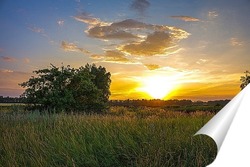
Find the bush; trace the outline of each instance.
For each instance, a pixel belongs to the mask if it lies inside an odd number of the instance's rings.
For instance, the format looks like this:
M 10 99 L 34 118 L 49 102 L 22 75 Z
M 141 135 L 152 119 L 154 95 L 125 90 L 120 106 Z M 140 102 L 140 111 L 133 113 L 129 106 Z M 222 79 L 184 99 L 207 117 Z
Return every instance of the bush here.
M 110 94 L 110 89 L 111 78 L 110 80 L 111 75 L 104 67 L 92 65 L 87 64 L 85 67 L 81 67 L 78 69 L 71 68 L 70 66 L 65 67 L 61 66 L 60 68 L 55 66 L 51 64 L 51 66 L 49 69 L 45 69 L 34 71 L 37 76 L 36 77 L 32 76 L 29 80 L 20 84 L 20 85 L 26 89 L 22 96 L 27 100 L 25 102 L 31 106 L 31 109 L 38 109 L 41 111 L 45 110 L 49 112 L 62 112 L 60 111 L 73 112 L 79 111 L 88 112 L 101 112 L 106 109 L 108 105 L 107 105 Z

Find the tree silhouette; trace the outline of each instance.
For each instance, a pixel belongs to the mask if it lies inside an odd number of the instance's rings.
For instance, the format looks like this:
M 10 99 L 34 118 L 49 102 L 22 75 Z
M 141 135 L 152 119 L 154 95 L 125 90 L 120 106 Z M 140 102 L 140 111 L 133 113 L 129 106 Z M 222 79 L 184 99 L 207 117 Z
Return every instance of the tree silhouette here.
M 58 112 L 60 111 L 73 112 L 101 112 L 107 108 L 107 105 L 110 94 L 109 87 L 110 89 L 111 78 L 110 80 L 111 74 L 103 67 L 96 67 L 96 64 L 91 65 L 87 64 L 84 68 L 83 66 L 78 69 L 71 68 L 69 65 L 67 67 L 61 66 L 62 67 L 57 67 L 51 64 L 50 68 L 34 71 L 36 77 L 32 76 L 29 80 L 20 84 L 20 85 L 26 89 L 22 96 L 26 98 L 26 103 L 31 104 L 29 105 L 36 109 Z
M 245 73 L 245 76 L 241 76 L 240 82 L 241 80 L 241 85 L 240 86 L 241 90 L 245 88 L 250 82 L 250 72 L 248 71 L 243 72 Z

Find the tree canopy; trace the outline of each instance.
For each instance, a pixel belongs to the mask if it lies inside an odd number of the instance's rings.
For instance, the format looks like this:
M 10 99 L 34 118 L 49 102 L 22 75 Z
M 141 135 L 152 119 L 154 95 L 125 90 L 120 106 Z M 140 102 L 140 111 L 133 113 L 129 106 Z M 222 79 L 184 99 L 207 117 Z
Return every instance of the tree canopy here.
M 107 108 L 108 101 L 110 94 L 111 74 L 107 72 L 105 68 L 101 66 L 97 67 L 95 64 L 91 65 L 88 64 L 77 69 L 66 66 L 57 67 L 51 64 L 50 68 L 43 69 L 35 71 L 36 77 L 32 76 L 29 80 L 20 84 L 20 85 L 26 89 L 22 96 L 25 97 L 27 103 L 34 108 L 38 108 L 42 110 L 53 111 L 57 112 L 61 111 L 72 112 L 101 112 Z
M 243 72 L 245 73 L 245 76 L 241 76 L 241 80 L 240 78 L 241 83 L 240 88 L 243 89 L 250 83 L 250 72 L 248 71 Z

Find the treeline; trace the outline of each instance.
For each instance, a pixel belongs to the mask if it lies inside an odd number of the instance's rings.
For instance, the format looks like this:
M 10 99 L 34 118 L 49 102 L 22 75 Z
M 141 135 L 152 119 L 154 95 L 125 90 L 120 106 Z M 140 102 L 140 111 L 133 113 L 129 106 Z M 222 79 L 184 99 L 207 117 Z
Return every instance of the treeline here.
M 110 100 L 109 103 L 110 106 L 116 106 L 133 107 L 137 107 L 141 106 L 146 107 L 159 107 L 175 109 L 178 109 L 189 106 L 187 107 L 191 108 L 189 107 L 197 108 L 201 107 L 205 108 L 214 107 L 221 108 L 225 106 L 230 100 L 218 100 L 203 102 L 204 101 L 199 101 L 185 100 L 187 99 L 181 100 L 158 100 L 160 99 L 148 100 L 143 99 L 141 100 L 131 100 L 127 99 L 129 100 Z
M 11 97 L 7 96 L 7 97 L 0 96 L 0 103 L 23 103 L 23 98 L 17 97 Z
M 181 106 L 222 106 L 222 107 L 226 105 L 230 100 L 218 100 L 203 102 L 204 101 L 199 101 L 185 100 L 187 99 L 181 100 L 174 99 L 170 100 L 161 100 L 157 99 L 149 100 L 142 99 L 132 100 L 128 99 L 126 100 L 109 100 L 109 105 L 112 106 L 122 106 L 127 107 L 132 106 L 136 107 L 136 106 L 155 107 L 171 107 L 173 108 Z M 24 102 L 24 98 L 22 97 L 12 97 L 6 96 L 8 97 L 0 96 L 0 103 L 22 103 Z

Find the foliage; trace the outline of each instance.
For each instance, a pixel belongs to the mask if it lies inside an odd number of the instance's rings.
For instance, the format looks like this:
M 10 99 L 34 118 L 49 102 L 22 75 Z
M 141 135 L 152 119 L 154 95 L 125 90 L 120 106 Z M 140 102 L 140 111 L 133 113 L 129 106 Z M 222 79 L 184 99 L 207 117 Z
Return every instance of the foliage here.
M 16 114 L 0 113 L 0 137 L 0 155 L 0 166 L 35 166 L 39 167 L 48 166 L 69 166 L 108 167 L 114 166 L 125 167 L 129 166 L 135 167 L 158 166 L 171 167 L 169 166 L 186 167 L 204 167 L 213 161 L 216 155 L 216 145 L 211 138 L 202 135 L 193 137 L 193 134 L 209 120 L 213 115 L 206 115 L 198 113 L 189 114 L 174 112 L 167 112 L 166 116 L 161 115 L 154 117 L 153 112 L 162 113 L 162 109 L 155 111 L 156 109 L 145 108 L 137 112 L 150 114 L 151 115 L 140 117 L 101 115 L 56 114 L 46 115 L 47 114 L 40 115 L 35 112 Z M 126 114 L 126 107 L 124 109 Z
M 36 77 L 32 76 L 29 80 L 20 84 L 20 85 L 26 89 L 22 96 L 26 98 L 26 103 L 31 104 L 32 107 L 37 109 L 51 111 L 65 111 L 69 112 L 73 111 L 96 112 L 100 112 L 105 109 L 106 109 L 108 100 L 110 94 L 109 87 L 110 89 L 111 78 L 110 80 L 111 75 L 105 68 L 100 66 L 98 68 L 95 64 L 91 65 L 87 64 L 85 67 L 81 67 L 78 69 L 72 68 L 69 66 L 66 67 L 62 66 L 60 68 L 55 66 L 51 64 L 51 66 L 49 69 L 45 69 L 34 71 L 37 76 Z
M 242 91 L 250 82 L 250 72 L 248 71 L 243 72 L 245 73 L 245 76 L 241 76 L 241 80 L 240 78 L 241 83 L 240 87 Z

